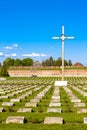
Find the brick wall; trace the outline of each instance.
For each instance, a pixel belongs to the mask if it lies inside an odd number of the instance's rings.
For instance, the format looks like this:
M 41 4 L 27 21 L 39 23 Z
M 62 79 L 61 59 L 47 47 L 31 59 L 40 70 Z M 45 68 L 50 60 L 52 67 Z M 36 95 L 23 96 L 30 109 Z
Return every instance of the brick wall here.
M 8 72 L 11 77 L 29 77 L 33 75 L 42 76 L 61 76 L 61 70 L 37 70 L 33 71 L 29 70 L 9 70 Z M 65 70 L 65 76 L 87 76 L 87 70 L 85 69 L 78 70 L 74 69 L 70 70 L 69 68 L 69 70 Z

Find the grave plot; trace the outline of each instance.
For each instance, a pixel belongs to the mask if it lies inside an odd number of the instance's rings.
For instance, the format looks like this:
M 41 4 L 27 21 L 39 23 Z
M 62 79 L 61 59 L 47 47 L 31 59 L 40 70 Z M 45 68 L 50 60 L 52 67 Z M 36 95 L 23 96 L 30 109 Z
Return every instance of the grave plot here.
M 42 98 L 51 87 L 51 84 L 50 86 L 46 86 L 48 87 L 46 88 L 41 92 L 38 94 L 37 93 L 37 97 L 36 95 L 32 100 L 31 98 L 30 102 L 26 103 L 25 106 L 26 107 L 36 107 L 38 103 L 38 101 L 39 103 Z M 36 88 L 35 90 L 37 90 Z
M 61 113 L 61 109 L 60 106 L 61 108 L 60 97 L 60 91 L 59 93 L 60 89 L 59 87 L 55 87 L 53 93 L 51 101 L 47 110 L 48 113 L 51 113 L 49 112 L 54 113 Z M 54 117 L 45 117 L 44 122 L 44 124 L 63 124 L 63 118 L 61 117 L 56 117 L 52 116 Z
M 56 80 L 60 80 L 60 77 L 49 78 L 51 77 L 45 78 L 28 78 L 22 79 L 20 78 L 15 80 L 11 80 L 3 81 L 0 85 L 0 124 L 8 123 L 25 123 L 25 119 L 27 124 L 53 124 L 79 124 L 79 123 L 86 124 L 87 120 L 86 117 L 87 119 L 87 97 L 80 93 L 83 92 L 87 93 L 86 92 L 83 88 L 86 88 L 87 83 L 86 81 L 87 79 L 85 78 L 75 78 L 70 77 L 67 78 L 68 82 L 68 86 L 66 87 L 55 87 L 54 85 L 54 81 Z M 82 85 L 82 89 L 81 87 Z
M 21 99 L 19 100 L 27 98 L 28 96 L 32 94 L 32 91 L 28 91 L 24 94 L 22 94 L 22 95 L 17 97 L 17 99 Z
M 74 95 L 71 90 L 67 87 L 63 87 L 66 92 L 68 95 L 71 101 L 71 102 L 76 103 L 81 103 L 81 99 L 78 99 L 77 96 Z
M 80 108 L 79 107 L 85 107 L 86 105 L 84 102 L 81 102 L 81 99 L 79 99 L 72 92 L 69 88 L 66 87 L 66 88 L 64 88 L 65 90 L 68 93 L 68 95 L 70 98 L 72 103 L 73 102 L 74 103 L 74 107 L 76 107 L 77 108 L 77 113 L 80 113 L 80 110 L 79 110 Z M 83 109 L 84 112 L 86 111 Z M 79 108 L 79 109 L 78 108 Z M 82 109 L 81 109 L 82 110 Z
M 87 101 L 86 103 L 87 99 L 84 97 L 87 97 L 83 95 L 82 92 L 85 93 L 85 92 L 75 87 L 72 87 L 71 85 L 72 92 L 73 90 L 75 94 L 76 93 L 78 96 L 79 97 L 80 97 L 83 102 L 84 103 L 76 103 L 75 102 L 74 107 L 77 107 L 77 113 L 87 113 Z
M 13 90 L 16 91 L 12 93 L 15 95 L 16 93 L 16 98 L 14 98 L 8 99 L 11 101 L 7 102 L 3 102 L 2 105 L 3 106 L 13 106 L 13 108 L 12 109 L 18 105 L 16 104 L 20 102 L 21 105 L 23 103 L 19 101 L 22 101 L 20 100 L 27 98 L 30 94 L 31 96 L 32 92 L 34 92 L 38 91 L 44 87 L 44 85 L 39 86 L 35 85 L 34 85 L 28 88 L 26 87 L 27 88 L 23 89 L 25 87 L 21 86 L 23 87 L 21 90 L 16 88 L 16 89 Z M 40 97 L 38 94 L 39 97 L 35 97 L 35 99 L 31 99 L 31 102 L 30 103 L 34 105 L 35 107 L 36 105 L 35 106 L 36 103 L 35 102 L 39 103 L 38 102 L 40 101 L 39 96 Z M 31 108 L 31 110 L 27 108 L 19 108 L 18 112 L 23 112 L 21 111 L 26 112 L 31 112 L 32 110 Z M 27 91 L 25 94 L 21 94 L 23 93 L 25 93 L 23 92 Z M 28 91 L 28 90 L 32 89 L 32 91 Z M 45 94 L 45 91 L 42 92 Z M 49 87 L 46 88 L 46 89 L 47 90 Z M 40 92 L 40 94 L 41 94 L 41 93 Z M 10 95 L 10 94 L 9 93 L 9 95 Z M 20 96 L 19 97 L 19 95 L 20 95 Z M 44 96 L 44 95 L 43 94 L 43 96 Z M 38 100 L 38 101 L 37 102 L 37 100 Z M 26 102 L 26 101 L 25 100 L 25 102 Z M 14 105 L 15 105 L 15 106 L 14 107 Z
M 17 94 L 16 92 L 17 95 L 16 96 L 16 98 L 11 98 L 9 102 L 4 102 L 3 101 L 2 106 L 13 106 L 16 107 L 17 103 L 21 102 L 19 103 L 22 104 L 22 101 L 20 101 L 24 98 L 22 97 L 26 97 L 32 94 L 32 91 L 29 91 L 22 95 L 21 95 L 22 98 L 21 99 L 19 98 L 20 96 L 17 96 L 18 95 L 20 94 L 18 92 L 20 91 L 18 90 Z M 42 88 L 40 87 L 42 86 L 38 87 L 39 89 L 36 88 L 35 90 L 35 88 L 36 86 L 32 87 L 29 88 L 33 88 L 33 91 L 37 91 Z M 25 92 L 24 89 L 23 92 Z M 16 106 L 14 106 L 14 105 L 15 105 Z M 24 111 L 24 110 L 23 109 L 23 111 Z
M 87 92 L 85 92 L 77 87 L 73 86 L 71 86 L 71 87 L 84 96 L 87 96 Z
M 57 108 L 60 107 L 61 107 L 60 99 L 59 88 L 60 87 L 55 87 L 54 90 L 51 101 L 49 105 L 49 107 L 47 111 L 48 112 L 57 112 L 61 113 L 61 108 Z
M 24 98 L 23 97 L 28 96 L 32 94 L 32 91 L 28 91 L 28 92 L 20 96 L 22 97 L 20 100 L 19 96 L 20 97 L 19 95 L 17 98 L 13 99 L 12 99 L 9 101 L 15 103 L 16 102 L 20 102 L 21 99 L 22 99 Z M 33 87 L 32 87 L 34 92 L 39 90 L 45 86 L 41 86 L 39 87 L 35 86 Z M 34 101 L 33 106 L 35 103 Z
M 49 105 L 51 98 L 51 94 L 52 96 L 53 89 L 52 85 L 47 85 L 46 89 L 45 89 L 41 92 L 37 94 L 36 98 L 40 99 L 40 103 L 39 101 L 37 107 L 33 107 L 33 111 L 36 112 L 42 113 L 43 114 L 44 112 L 44 115 L 47 111 L 47 109 Z

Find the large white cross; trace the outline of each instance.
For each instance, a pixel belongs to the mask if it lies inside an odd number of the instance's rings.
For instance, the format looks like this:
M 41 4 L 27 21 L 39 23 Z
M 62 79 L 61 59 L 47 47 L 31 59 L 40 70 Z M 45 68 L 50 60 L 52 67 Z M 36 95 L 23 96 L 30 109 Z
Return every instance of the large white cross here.
M 62 26 L 62 35 L 60 37 L 56 36 L 57 37 L 52 37 L 52 39 L 60 40 L 58 39 L 62 40 L 62 81 L 64 81 L 64 41 L 67 39 L 74 39 L 74 37 L 69 37 L 64 35 L 64 26 Z

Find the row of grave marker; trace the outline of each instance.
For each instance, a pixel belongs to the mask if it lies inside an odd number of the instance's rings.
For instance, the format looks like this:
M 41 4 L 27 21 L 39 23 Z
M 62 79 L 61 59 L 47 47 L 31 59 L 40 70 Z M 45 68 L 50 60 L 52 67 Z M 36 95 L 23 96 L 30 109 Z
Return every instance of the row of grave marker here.
M 49 107 L 47 111 L 47 112 L 55 112 L 52 107 L 57 106 L 57 107 L 59 106 L 60 108 L 61 104 L 60 101 L 59 88 L 57 87 L 55 87 L 54 90 L 52 97 L 52 99 L 49 105 Z M 63 88 L 67 93 L 71 100 L 71 102 L 75 103 L 74 104 L 74 107 L 85 107 L 85 103 L 82 103 L 80 98 L 79 100 L 72 92 L 68 87 L 63 87 Z M 46 117 L 44 121 L 44 124 L 50 124 L 54 123 L 54 124 L 58 123 L 59 124 L 63 124 L 64 122 L 63 118 L 61 117 Z M 18 117 L 16 116 L 11 117 L 11 116 L 7 118 L 6 123 L 19 123 L 17 122 L 21 123 L 25 123 L 24 122 L 25 117 L 19 116 Z M 26 108 L 26 111 L 25 108 L 21 108 L 17 111 L 22 112 L 31 112 L 32 108 Z M 40 100 L 37 99 L 39 98 L 34 97 L 36 98 L 31 99 L 31 105 L 34 101 L 36 105 Z M 77 110 L 80 110 L 80 112 L 78 111 L 79 114 L 81 111 L 82 109 L 82 113 L 83 113 L 87 112 L 87 109 L 83 108 L 81 108 Z M 84 92 L 82 90 L 78 89 L 76 89 L 77 87 L 70 86 L 72 87 L 80 93 L 82 94 L 84 94 L 80 92 Z M 45 89 L 45 93 L 49 90 L 51 86 L 49 86 Z M 85 116 L 84 120 L 84 124 L 87 124 L 87 119 Z M 41 100 L 42 97 L 41 96 L 41 92 L 38 94 Z M 62 113 L 61 112 L 61 107 L 59 111 L 56 112 Z M 35 88 L 36 91 L 40 89 L 39 88 Z M 15 101 L 12 102 L 15 102 L 16 101 L 16 99 L 12 99 L 10 100 L 15 100 Z M 31 107 L 37 107 L 35 106 L 37 105 L 33 106 Z M 43 96 L 46 94 L 42 94 Z M 37 100 L 36 103 L 35 101 L 35 100 Z M 2 108 L 1 108 L 2 110 L 4 109 Z M 50 107 L 50 111 L 49 110 Z M 18 92 L 17 93 L 18 95 Z
M 23 124 L 24 124 L 25 120 L 25 117 L 23 116 L 9 116 L 6 120 L 6 124 L 12 123 Z M 64 121 L 62 117 L 46 117 L 44 121 L 44 124 L 64 124 Z M 84 117 L 84 124 L 87 124 L 87 117 Z

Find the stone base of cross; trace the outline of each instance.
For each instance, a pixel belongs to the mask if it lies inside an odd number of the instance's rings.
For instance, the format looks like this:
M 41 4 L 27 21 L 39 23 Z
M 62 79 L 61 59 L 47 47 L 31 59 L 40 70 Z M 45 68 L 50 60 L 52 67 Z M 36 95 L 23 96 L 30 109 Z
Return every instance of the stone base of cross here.
M 62 35 L 58 37 L 59 36 L 53 37 L 52 38 L 52 39 L 59 40 L 63 41 L 62 42 L 62 81 L 55 81 L 55 86 L 67 86 L 67 81 L 64 81 L 64 41 L 67 39 L 74 39 L 74 37 L 69 37 L 65 35 L 64 34 L 64 26 L 62 26 Z
M 60 87 L 61 86 L 67 86 L 68 81 L 55 81 L 55 84 L 53 85 L 58 86 Z

